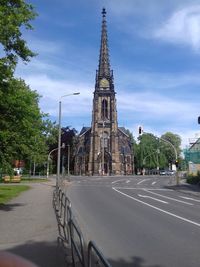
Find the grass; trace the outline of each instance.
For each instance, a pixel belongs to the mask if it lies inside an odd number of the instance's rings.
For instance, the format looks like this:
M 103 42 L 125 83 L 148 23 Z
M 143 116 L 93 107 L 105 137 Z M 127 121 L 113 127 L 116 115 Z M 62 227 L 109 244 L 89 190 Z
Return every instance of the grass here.
M 6 203 L 13 198 L 17 196 L 22 192 L 27 190 L 31 188 L 30 187 L 26 185 L 1 185 L 0 188 L 0 204 L 4 204 Z

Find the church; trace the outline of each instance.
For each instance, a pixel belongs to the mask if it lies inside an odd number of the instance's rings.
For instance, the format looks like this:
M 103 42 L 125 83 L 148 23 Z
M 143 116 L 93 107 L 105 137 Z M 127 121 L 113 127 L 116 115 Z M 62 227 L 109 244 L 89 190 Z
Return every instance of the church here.
M 116 98 L 116 94 L 114 86 L 114 81 L 113 72 L 110 67 L 107 32 L 106 13 L 105 7 L 102 11 L 102 21 L 101 38 L 99 60 L 98 70 L 96 72 L 95 90 L 94 91 L 91 127 L 83 127 L 79 134 L 75 152 L 75 160 L 74 173 L 77 175 L 92 175 L 96 176 L 119 175 L 128 175 L 133 174 L 134 167 L 133 156 L 133 145 L 127 132 L 124 127 L 118 127 L 117 113 Z

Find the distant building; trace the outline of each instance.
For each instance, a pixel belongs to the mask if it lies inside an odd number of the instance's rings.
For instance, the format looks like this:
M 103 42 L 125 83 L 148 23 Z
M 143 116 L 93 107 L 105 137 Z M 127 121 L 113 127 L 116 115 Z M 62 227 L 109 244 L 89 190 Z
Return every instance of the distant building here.
M 198 138 L 188 149 L 184 151 L 185 159 L 188 163 L 189 174 L 193 174 L 196 175 L 199 170 L 200 172 L 200 138 Z
M 83 127 L 79 135 L 75 155 L 75 174 L 80 175 L 111 175 L 132 174 L 134 169 L 133 162 L 133 151 L 130 138 L 124 127 L 118 127 L 117 116 L 116 99 L 115 94 L 113 72 L 110 68 L 106 21 L 106 12 L 103 8 L 102 15 L 102 25 L 101 38 L 99 62 L 98 69 L 96 72 L 96 79 L 93 102 L 92 120 L 91 127 Z

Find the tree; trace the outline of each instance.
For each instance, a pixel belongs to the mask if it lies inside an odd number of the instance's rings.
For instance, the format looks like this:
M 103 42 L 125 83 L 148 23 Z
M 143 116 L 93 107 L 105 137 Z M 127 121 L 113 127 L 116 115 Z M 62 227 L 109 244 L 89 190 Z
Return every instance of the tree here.
M 69 156 L 69 169 L 72 170 L 74 169 L 74 154 L 75 142 L 77 131 L 75 128 L 72 128 L 71 130 L 70 126 L 66 126 L 61 129 L 61 145 L 62 147 L 64 143 L 64 147 L 61 150 L 61 163 L 62 165 L 61 170 L 63 166 L 66 170 L 68 167 L 68 154 Z M 55 149 L 51 155 L 51 157 L 53 161 L 53 171 L 56 171 L 55 166 L 56 168 L 57 162 L 57 152 L 56 148 L 58 147 L 58 125 L 56 125 L 54 129 L 54 133 L 50 140 L 51 140 L 49 147 L 49 152 L 50 152 Z M 52 141 L 53 139 L 54 141 L 53 143 Z
M 181 137 L 178 135 L 171 132 L 167 132 L 160 137 L 165 140 L 166 140 L 172 144 L 175 148 L 177 153 L 177 157 L 180 157 L 181 149 Z M 161 141 L 163 149 L 162 147 L 163 152 L 165 155 L 167 159 L 168 163 L 173 163 L 175 161 L 176 157 L 175 152 L 173 148 L 173 147 L 168 144 Z
M 4 169 L 5 171 L 12 168 L 13 160 L 18 159 L 24 160 L 28 162 L 32 161 L 43 162 L 46 157 L 48 149 L 46 142 L 50 137 L 51 134 L 50 129 L 50 122 L 44 118 L 47 115 L 41 112 L 38 104 L 40 98 L 37 92 L 30 89 L 23 80 L 12 78 L 7 84 L 7 90 L 3 90 L 0 86 L 0 158 L 0 164 Z M 46 127 L 48 123 L 49 127 Z
M 144 167 L 150 169 L 154 169 L 158 167 L 161 169 L 165 169 L 168 168 L 170 163 L 172 164 L 172 163 L 175 159 L 175 153 L 173 147 L 168 143 L 162 140 L 162 139 L 166 140 L 176 147 L 177 155 L 180 156 L 181 148 L 180 149 L 181 141 L 181 137 L 176 134 L 170 133 L 172 132 L 167 132 L 159 138 L 158 137 L 153 135 L 154 134 L 146 133 L 142 134 L 138 139 L 139 140 L 139 144 L 135 145 L 135 152 L 136 158 L 135 162 L 138 169 L 142 169 Z
M 40 110 L 39 105 L 39 99 L 40 97 L 36 91 L 32 91 L 25 83 L 23 80 L 14 78 L 14 71 L 19 59 L 26 63 L 36 54 L 31 51 L 23 37 L 22 33 L 26 30 L 31 30 L 33 29 L 30 23 L 37 15 L 32 5 L 25 2 L 25 0 L 0 0 L 0 51 L 2 56 L 0 59 L 0 167 L 3 167 L 5 171 L 12 171 L 12 164 L 13 160 L 18 159 L 26 162 L 26 167 L 34 162 L 34 171 L 36 164 L 47 162 L 48 147 L 51 143 L 55 143 L 57 128 L 54 123 L 51 123 L 47 117 L 47 114 L 43 114 Z
M 158 146 L 158 142 L 157 137 L 150 133 L 144 133 L 143 135 L 139 136 L 139 143 L 136 150 L 137 154 L 137 166 L 140 170 L 141 169 L 145 166 L 147 168 L 151 169 L 156 168 L 158 164 L 157 153 Z
M 36 14 L 32 5 L 28 4 L 23 0 L 0 0 L 0 42 L 2 45 L 5 56 L 3 57 L 4 61 L 7 59 L 7 63 L 16 64 L 19 57 L 25 62 L 27 62 L 35 55 L 28 47 L 25 40 L 22 37 L 22 28 L 29 30 L 33 29 L 30 23 L 36 16 Z
M 33 29 L 30 23 L 36 16 L 36 14 L 32 5 L 28 4 L 23 0 L 0 0 L 0 42 L 1 46 L 0 51 L 2 56 L 0 59 L 0 85 L 1 89 L 7 89 L 7 83 L 9 79 L 13 78 L 15 68 L 19 58 L 26 63 L 36 54 L 31 51 L 28 47 L 26 42 L 22 36 L 22 30 L 29 30 Z

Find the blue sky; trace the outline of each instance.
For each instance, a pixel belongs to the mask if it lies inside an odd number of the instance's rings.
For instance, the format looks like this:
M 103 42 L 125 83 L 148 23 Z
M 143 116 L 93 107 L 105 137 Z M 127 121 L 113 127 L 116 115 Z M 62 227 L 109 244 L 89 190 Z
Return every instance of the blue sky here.
M 62 126 L 69 125 L 79 130 L 84 126 L 91 126 L 92 101 L 95 82 L 95 72 L 98 66 L 101 26 L 101 11 L 103 6 L 107 9 L 107 15 L 108 37 L 111 67 L 114 71 L 115 90 L 117 99 L 118 121 L 119 125 L 128 128 L 137 137 L 138 126 L 143 125 L 144 131 L 153 133 L 159 136 L 168 131 L 181 135 L 183 148 L 189 144 L 189 138 L 197 137 L 200 131 L 200 127 L 197 123 L 197 118 L 200 114 L 200 2 L 195 0 L 77 0 L 30 0 L 39 15 L 33 23 L 34 31 L 24 32 L 24 36 L 30 47 L 39 54 L 27 66 L 20 62 L 15 75 L 22 77 L 30 86 L 33 90 L 37 90 L 42 97 L 40 101 L 41 110 L 48 113 L 53 121 L 57 121 L 59 98 L 63 95 L 79 91 L 81 95 L 62 98 Z

